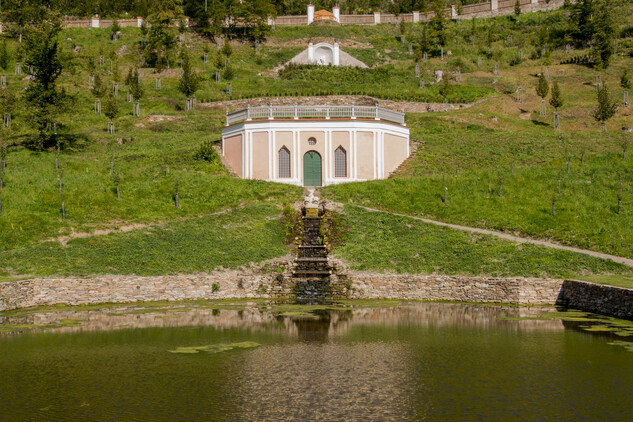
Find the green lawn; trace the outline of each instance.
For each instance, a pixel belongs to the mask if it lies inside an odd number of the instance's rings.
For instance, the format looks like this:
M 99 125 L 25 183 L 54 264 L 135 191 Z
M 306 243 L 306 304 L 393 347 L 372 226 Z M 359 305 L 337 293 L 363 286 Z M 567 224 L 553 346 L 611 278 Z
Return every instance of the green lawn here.
M 279 220 L 280 210 L 275 204 L 260 204 L 244 207 L 224 214 L 184 218 L 182 220 L 121 233 L 116 233 L 71 240 L 65 246 L 58 242 L 44 242 L 13 250 L 0 252 L 0 275 L 19 274 L 38 276 L 80 276 L 104 274 L 130 274 L 146 276 L 210 271 L 219 267 L 232 268 L 285 255 L 288 251 L 285 242 L 285 234 Z
M 343 244 L 334 250 L 335 255 L 348 261 L 353 269 L 418 274 L 439 274 L 544 277 L 564 278 L 584 274 L 622 274 L 631 275 L 631 269 L 620 264 L 580 254 L 527 244 L 519 244 L 498 239 L 491 236 L 464 232 L 448 228 L 427 224 L 411 218 L 394 216 L 386 213 L 372 212 L 353 206 L 346 206 L 343 218 L 349 229 Z

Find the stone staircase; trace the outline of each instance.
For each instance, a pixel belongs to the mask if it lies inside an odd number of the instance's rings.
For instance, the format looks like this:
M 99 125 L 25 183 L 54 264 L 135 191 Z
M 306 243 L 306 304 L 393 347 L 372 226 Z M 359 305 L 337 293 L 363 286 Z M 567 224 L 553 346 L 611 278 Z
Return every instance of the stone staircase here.
M 389 178 L 393 178 L 394 177 L 401 172 L 404 167 L 414 158 L 417 152 L 420 145 L 420 141 L 411 141 L 410 146 L 410 154 L 394 171 L 390 173 Z

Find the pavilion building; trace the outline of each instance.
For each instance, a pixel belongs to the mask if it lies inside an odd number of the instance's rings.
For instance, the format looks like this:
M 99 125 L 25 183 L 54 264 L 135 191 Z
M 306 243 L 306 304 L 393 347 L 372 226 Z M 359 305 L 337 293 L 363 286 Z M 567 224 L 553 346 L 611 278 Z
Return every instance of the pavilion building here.
M 235 174 L 240 178 L 264 180 L 304 186 L 321 186 L 349 182 L 385 179 L 409 156 L 409 128 L 405 125 L 403 112 L 398 112 L 376 106 L 296 106 L 268 106 L 250 107 L 227 114 L 226 126 L 222 130 L 222 155 Z

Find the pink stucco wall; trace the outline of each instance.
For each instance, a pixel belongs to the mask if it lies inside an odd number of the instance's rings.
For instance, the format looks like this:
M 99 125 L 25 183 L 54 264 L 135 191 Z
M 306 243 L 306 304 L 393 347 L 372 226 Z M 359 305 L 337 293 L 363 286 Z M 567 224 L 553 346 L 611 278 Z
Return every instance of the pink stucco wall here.
M 408 141 L 406 138 L 390 134 L 384 134 L 384 174 L 385 178 L 389 176 L 407 157 L 407 147 Z
M 374 134 L 371 132 L 359 132 L 357 134 L 356 146 L 357 150 L 358 168 L 358 179 L 374 179 L 374 170 L 375 160 L 373 148 L 373 144 Z
M 223 154 L 231 167 L 238 177 L 243 177 L 242 168 L 242 135 L 241 134 L 225 138 L 224 143 L 224 149 Z
M 269 155 L 268 132 L 253 132 L 252 137 L 252 142 L 253 178 L 256 179 L 265 180 L 269 178 Z

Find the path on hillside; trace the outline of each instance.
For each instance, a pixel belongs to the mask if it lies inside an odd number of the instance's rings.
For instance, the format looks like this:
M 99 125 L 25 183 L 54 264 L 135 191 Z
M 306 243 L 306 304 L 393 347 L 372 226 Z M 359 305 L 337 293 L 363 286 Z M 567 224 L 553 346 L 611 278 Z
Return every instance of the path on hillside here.
M 494 95 L 476 101 L 471 103 L 459 104 L 428 103 L 422 102 L 398 101 L 386 100 L 364 95 L 329 95 L 327 96 L 312 96 L 262 97 L 212 102 L 198 103 L 196 107 L 205 108 L 214 108 L 224 110 L 236 110 L 246 108 L 248 104 L 252 107 L 266 105 L 282 106 L 305 105 L 332 105 L 341 104 L 350 105 L 353 103 L 360 106 L 374 106 L 377 102 L 379 106 L 396 111 L 403 111 L 413 113 L 440 112 L 449 111 L 467 108 L 480 103 L 498 97 Z
M 633 259 L 603 253 L 590 250 L 567 246 L 552 242 L 521 237 L 516 236 L 492 230 L 472 227 L 447 223 L 435 220 L 377 209 L 356 205 L 352 205 L 371 212 L 379 212 L 401 217 L 405 217 L 421 221 L 426 223 L 474 233 L 484 234 L 494 236 L 502 239 L 519 243 L 525 243 L 543 246 L 555 249 L 564 250 L 588 255 L 599 258 L 613 261 L 622 264 L 626 266 L 633 267 Z M 338 206 L 343 206 L 346 204 L 337 203 Z

